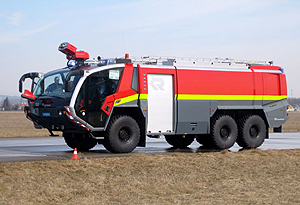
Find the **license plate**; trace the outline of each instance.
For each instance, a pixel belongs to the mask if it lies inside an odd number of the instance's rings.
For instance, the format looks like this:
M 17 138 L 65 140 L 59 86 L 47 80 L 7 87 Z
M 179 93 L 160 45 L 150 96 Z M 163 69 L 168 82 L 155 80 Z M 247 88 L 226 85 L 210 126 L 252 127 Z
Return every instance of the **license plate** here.
M 42 113 L 42 116 L 45 117 L 50 117 L 52 115 L 49 113 Z

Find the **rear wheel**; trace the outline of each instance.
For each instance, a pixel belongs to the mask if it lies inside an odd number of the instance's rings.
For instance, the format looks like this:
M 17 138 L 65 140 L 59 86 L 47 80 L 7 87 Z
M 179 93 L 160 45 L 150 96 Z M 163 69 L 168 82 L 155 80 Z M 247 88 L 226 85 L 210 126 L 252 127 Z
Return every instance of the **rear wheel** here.
M 194 140 L 194 135 L 165 135 L 165 138 L 167 142 L 171 145 L 176 148 L 185 148 L 191 144 Z
M 236 141 L 238 133 L 237 125 L 235 121 L 231 116 L 225 115 L 220 115 L 213 118 L 211 128 L 211 144 L 212 144 L 214 148 L 221 149 L 228 149 L 233 146 Z
M 237 141 L 238 145 L 244 148 L 255 148 L 260 147 L 266 137 L 267 130 L 266 125 L 264 121 L 260 116 L 256 115 L 247 115 L 249 116 L 245 116 L 239 120 L 239 135 Z
M 73 149 L 77 148 L 79 152 L 80 151 L 86 151 L 93 148 L 93 147 L 97 145 L 97 140 L 89 136 L 89 133 L 72 133 L 64 132 L 63 135 L 65 141 L 68 146 Z
M 127 153 L 133 151 L 136 147 L 139 141 L 140 137 L 140 129 L 137 122 L 132 118 L 133 117 L 127 116 L 118 115 L 113 117 L 110 123 L 106 132 L 105 137 L 103 144 L 108 151 L 116 153 Z

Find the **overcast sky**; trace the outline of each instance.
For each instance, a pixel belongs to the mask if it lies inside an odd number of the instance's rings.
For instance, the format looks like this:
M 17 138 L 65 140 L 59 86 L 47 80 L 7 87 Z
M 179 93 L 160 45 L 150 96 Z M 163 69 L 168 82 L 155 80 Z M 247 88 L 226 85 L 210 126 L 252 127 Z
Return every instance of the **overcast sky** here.
M 278 0 L 217 0 L 213 1 L 205 0 L 148 0 L 140 1 L 136 0 L 86 1 L 72 0 L 66 1 L 58 0 L 46 1 L 28 0 L 14 1 L 0 0 L 0 67 L 1 71 L 0 94 L 9 95 L 18 95 L 18 80 L 23 73 L 34 71 L 46 72 L 66 65 L 65 56 L 57 50 L 60 43 L 67 41 L 75 45 L 78 49 L 88 51 L 91 57 L 95 57 L 99 55 L 107 57 L 121 57 L 126 52 L 133 56 L 153 55 L 158 56 L 203 57 L 213 58 L 218 57 L 228 57 L 236 59 L 263 60 L 273 60 L 275 64 L 283 67 L 287 76 L 289 97 L 300 97 L 300 5 L 300 1 Z

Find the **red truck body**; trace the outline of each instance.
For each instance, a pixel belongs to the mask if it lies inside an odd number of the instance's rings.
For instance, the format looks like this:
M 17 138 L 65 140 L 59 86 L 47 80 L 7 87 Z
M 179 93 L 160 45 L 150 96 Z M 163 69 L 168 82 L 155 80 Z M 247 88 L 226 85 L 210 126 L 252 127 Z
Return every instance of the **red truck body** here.
M 109 59 L 86 62 L 88 54 L 80 58 L 77 67 L 51 72 L 42 77 L 37 73 L 23 75 L 20 80 L 20 92 L 22 88 L 21 83 L 26 78 L 34 79 L 37 75 L 40 79 L 32 95 L 23 95 L 23 97 L 34 96 L 25 111 L 27 115 L 35 124 L 46 128 L 50 131 L 62 131 L 67 144 L 72 148 L 89 149 L 99 143 L 103 144 L 110 152 L 130 152 L 137 146 L 145 146 L 145 136 L 154 137 L 163 135 L 171 146 L 182 148 L 188 146 L 196 139 L 199 143 L 207 147 L 219 149 L 228 149 L 236 142 L 243 148 L 258 148 L 268 136 L 268 128 L 273 127 L 279 129 L 288 118 L 286 110 L 287 104 L 287 91 L 286 78 L 282 68 L 266 63 L 242 62 L 225 59 L 227 61 L 213 60 L 206 62 L 194 61 L 186 65 L 175 59 L 149 61 L 129 59 L 116 59 L 110 63 Z M 48 79 L 54 79 L 54 75 L 63 81 L 65 89 L 56 93 L 60 96 L 50 95 L 45 98 L 45 91 Z M 76 47 L 66 43 L 58 48 L 69 57 L 67 59 L 76 59 Z M 66 96 L 65 101 L 61 101 L 62 96 Z M 46 101 L 51 103 L 46 105 Z

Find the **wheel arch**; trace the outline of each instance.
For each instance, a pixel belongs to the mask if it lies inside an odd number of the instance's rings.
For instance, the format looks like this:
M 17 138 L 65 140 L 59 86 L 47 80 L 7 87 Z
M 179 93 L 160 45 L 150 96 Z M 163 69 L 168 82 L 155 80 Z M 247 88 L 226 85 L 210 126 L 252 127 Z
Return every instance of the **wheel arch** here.
M 113 110 L 112 116 L 117 115 L 127 115 L 135 119 L 139 126 L 140 130 L 140 138 L 139 142 L 137 146 L 144 147 L 146 146 L 146 123 L 145 118 L 142 113 L 140 109 L 137 107 L 115 107 Z M 112 118 L 113 117 L 109 118 L 112 119 Z
M 242 116 L 249 115 L 257 115 L 261 117 L 264 121 L 267 127 L 267 131 L 266 136 L 267 140 L 269 137 L 269 123 L 267 119 L 266 114 L 263 109 L 218 109 L 211 117 L 212 120 L 213 118 L 213 117 L 221 114 L 225 115 L 229 115 L 230 116 L 236 121 L 238 121 Z

